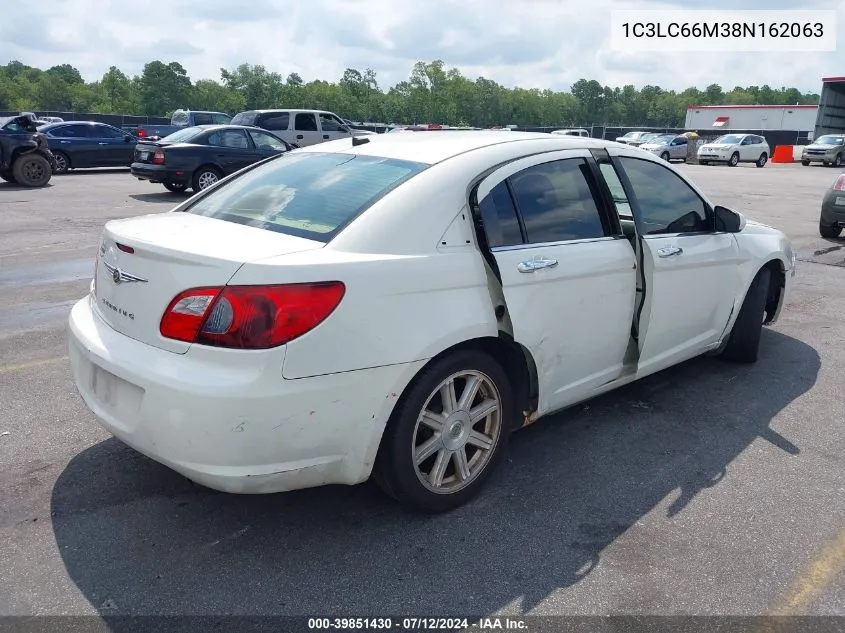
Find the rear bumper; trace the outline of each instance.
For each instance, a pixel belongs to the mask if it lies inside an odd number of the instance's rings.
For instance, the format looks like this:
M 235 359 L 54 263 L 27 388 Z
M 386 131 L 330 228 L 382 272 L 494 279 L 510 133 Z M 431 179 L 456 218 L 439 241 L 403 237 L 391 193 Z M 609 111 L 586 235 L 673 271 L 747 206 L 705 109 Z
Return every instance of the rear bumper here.
M 267 493 L 312 487 L 327 484 L 356 484 L 369 478 L 383 430 L 397 398 L 423 362 L 294 380 L 284 380 L 281 366 L 257 362 L 247 353 L 228 354 L 196 345 L 185 354 L 176 354 L 138 342 L 113 330 L 92 310 L 89 297 L 75 304 L 69 318 L 69 353 L 74 381 L 83 400 L 105 429 L 136 450 L 203 485 L 222 491 L 237 493 Z
M 183 171 L 170 168 L 165 165 L 156 165 L 134 162 L 130 168 L 130 173 L 135 177 L 141 180 L 147 180 L 154 183 L 190 184 L 191 174 Z

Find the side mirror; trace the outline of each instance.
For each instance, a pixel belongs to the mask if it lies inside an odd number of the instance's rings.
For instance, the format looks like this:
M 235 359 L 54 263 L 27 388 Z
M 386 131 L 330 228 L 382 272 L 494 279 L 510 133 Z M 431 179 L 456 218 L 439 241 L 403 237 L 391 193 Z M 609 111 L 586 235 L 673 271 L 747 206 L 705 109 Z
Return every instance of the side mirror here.
M 739 233 L 745 228 L 746 220 L 742 214 L 722 206 L 718 206 L 714 207 L 715 225 L 716 231 L 731 233 Z

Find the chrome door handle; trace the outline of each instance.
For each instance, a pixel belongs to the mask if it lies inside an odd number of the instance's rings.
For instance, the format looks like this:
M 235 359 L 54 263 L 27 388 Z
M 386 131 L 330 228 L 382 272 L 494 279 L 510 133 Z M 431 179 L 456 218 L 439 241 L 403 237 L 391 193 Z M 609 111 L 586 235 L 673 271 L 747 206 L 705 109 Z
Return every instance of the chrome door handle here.
M 530 273 L 535 271 L 535 270 L 554 267 L 558 265 L 558 260 L 554 259 L 550 259 L 539 257 L 534 259 L 520 262 L 517 267 L 518 271 L 522 273 Z
M 62 141 L 58 141 L 62 144 L 68 144 L 71 142 L 66 140 L 60 140 Z
M 670 257 L 682 254 L 683 252 L 682 248 L 678 247 L 670 246 L 672 247 L 665 247 L 657 250 L 658 257 L 665 258 Z
M 98 145 L 106 145 L 109 143 L 105 142 L 99 142 Z

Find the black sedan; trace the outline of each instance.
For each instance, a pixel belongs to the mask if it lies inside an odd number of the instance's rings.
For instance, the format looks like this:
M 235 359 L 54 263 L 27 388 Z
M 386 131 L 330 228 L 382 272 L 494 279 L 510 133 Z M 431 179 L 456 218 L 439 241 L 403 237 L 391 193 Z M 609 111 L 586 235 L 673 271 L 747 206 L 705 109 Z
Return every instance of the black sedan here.
M 180 130 L 160 140 L 139 142 L 135 148 L 134 161 L 131 166 L 131 173 L 139 179 L 162 184 L 171 192 L 183 192 L 189 187 L 198 192 L 216 183 L 223 177 L 264 159 L 293 149 L 287 142 L 267 131 L 249 126 L 227 125 L 201 125 Z
M 71 169 L 82 168 L 113 167 L 126 167 L 131 164 L 134 144 L 137 142 L 137 138 L 115 127 L 103 123 L 79 121 L 69 121 L 41 126 L 37 130 L 46 135 L 49 147 L 56 159 L 55 173 L 64 173 Z

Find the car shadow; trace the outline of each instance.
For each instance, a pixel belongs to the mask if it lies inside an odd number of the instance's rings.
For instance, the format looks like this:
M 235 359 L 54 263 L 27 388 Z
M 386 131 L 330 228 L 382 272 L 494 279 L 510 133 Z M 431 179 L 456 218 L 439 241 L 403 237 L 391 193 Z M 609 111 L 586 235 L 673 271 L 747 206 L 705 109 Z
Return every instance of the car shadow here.
M 764 330 L 759 363 L 747 367 L 704 356 L 540 421 L 513 435 L 509 457 L 476 500 L 446 515 L 432 516 L 413 513 L 388 500 L 370 483 L 354 487 L 329 487 L 265 496 L 228 495 L 204 489 L 111 439 L 85 450 L 70 461 L 56 482 L 50 499 L 56 543 L 70 578 L 116 632 L 131 622 L 108 616 L 144 614 L 272 614 L 277 615 L 488 614 L 518 600 L 526 612 L 559 589 L 578 583 L 595 569 L 604 549 L 659 505 L 667 522 L 700 493 L 731 477 L 726 467 L 759 437 L 782 449 L 777 459 L 795 459 L 800 449 L 769 427 L 774 416 L 815 384 L 820 365 L 819 353 L 801 341 L 771 330 Z
M 183 201 L 191 196 L 191 194 L 187 192 L 181 193 L 173 192 L 163 189 L 162 192 L 137 194 L 130 194 L 130 197 L 138 201 L 165 204 L 173 204 Z
M 86 175 L 119 174 L 124 174 L 129 173 L 129 166 L 125 167 L 88 168 L 74 168 L 62 174 L 54 174 L 55 177 L 72 177 Z
M 52 182 L 49 182 L 45 185 L 41 187 L 28 187 L 22 186 L 16 183 L 12 183 L 4 181 L 0 181 L 0 191 L 32 191 L 40 189 L 45 189 L 54 186 Z

